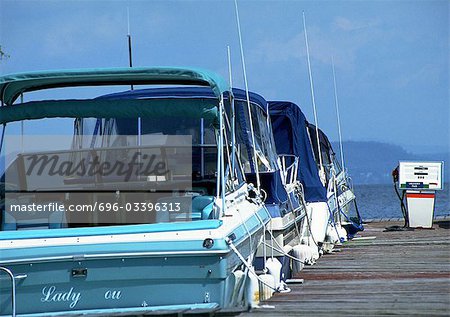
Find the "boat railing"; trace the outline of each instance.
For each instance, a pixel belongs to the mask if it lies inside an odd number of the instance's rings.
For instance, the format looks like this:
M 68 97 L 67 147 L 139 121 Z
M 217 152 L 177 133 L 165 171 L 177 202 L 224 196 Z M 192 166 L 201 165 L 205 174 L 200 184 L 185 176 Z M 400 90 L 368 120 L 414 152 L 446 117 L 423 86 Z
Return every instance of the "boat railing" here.
M 287 186 L 296 182 L 297 176 L 299 159 L 297 156 L 289 154 L 280 154 L 282 155 L 278 155 L 281 165 L 280 163 L 281 168 L 283 184 Z
M 6 273 L 9 277 L 11 281 L 11 309 L 12 309 L 11 313 L 12 317 L 15 317 L 16 315 L 16 278 L 11 270 L 5 267 L 0 266 L 0 271 L 2 271 Z

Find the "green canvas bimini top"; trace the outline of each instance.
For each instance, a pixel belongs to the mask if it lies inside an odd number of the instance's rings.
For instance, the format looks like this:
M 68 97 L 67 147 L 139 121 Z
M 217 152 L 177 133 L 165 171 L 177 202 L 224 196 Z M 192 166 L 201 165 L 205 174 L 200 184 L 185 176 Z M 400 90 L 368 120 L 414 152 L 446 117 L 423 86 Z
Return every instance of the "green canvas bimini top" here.
M 29 102 L 17 105 L 0 107 L 0 124 L 11 123 L 9 122 L 47 118 L 135 118 L 139 117 L 144 118 L 156 118 L 167 119 L 175 117 L 196 118 L 204 118 L 205 124 L 217 127 L 219 122 L 217 104 L 212 99 L 123 99 L 115 100 L 91 99 L 89 100 L 50 100 Z
M 212 72 L 205 70 L 193 68 L 169 67 L 145 67 L 141 68 L 119 68 L 64 70 L 46 71 L 13 74 L 0 77 L 0 100 L 7 105 L 12 105 L 21 93 L 38 90 L 61 87 L 109 85 L 148 84 L 172 84 L 193 85 L 210 86 L 214 93 L 217 97 L 230 90 L 229 86 L 223 78 Z
M 209 86 L 219 99 L 222 94 L 232 91 L 223 78 L 212 72 L 190 68 L 155 67 L 153 68 L 124 68 L 46 71 L 14 74 L 0 77 L 0 96 L 4 106 L 0 108 L 0 124 L 16 121 L 46 118 L 66 117 L 79 118 L 77 117 L 111 118 L 156 117 L 168 117 L 172 115 L 188 117 L 202 117 L 210 123 L 216 125 L 218 121 L 217 103 L 210 100 L 192 100 L 186 99 L 181 102 L 173 100 L 145 100 L 141 99 L 115 100 L 96 99 L 78 100 L 49 100 L 35 101 L 18 104 L 13 104 L 20 94 L 26 92 L 61 87 L 142 84 L 157 84 L 166 85 L 175 84 Z

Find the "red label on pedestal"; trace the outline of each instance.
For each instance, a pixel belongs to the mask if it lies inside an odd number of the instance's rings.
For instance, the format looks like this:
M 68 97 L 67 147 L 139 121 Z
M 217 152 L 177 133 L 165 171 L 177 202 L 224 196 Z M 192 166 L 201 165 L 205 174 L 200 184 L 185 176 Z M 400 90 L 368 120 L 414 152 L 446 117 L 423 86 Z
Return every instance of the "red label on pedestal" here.
M 433 193 L 406 193 L 406 197 L 409 198 L 429 198 L 433 199 L 435 198 L 435 194 Z

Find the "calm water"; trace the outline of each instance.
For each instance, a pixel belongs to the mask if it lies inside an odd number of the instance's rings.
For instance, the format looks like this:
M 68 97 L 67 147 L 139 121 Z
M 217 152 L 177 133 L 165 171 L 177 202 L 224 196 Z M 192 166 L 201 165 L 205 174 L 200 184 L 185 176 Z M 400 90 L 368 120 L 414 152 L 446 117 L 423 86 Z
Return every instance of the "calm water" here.
M 386 185 L 355 185 L 354 189 L 357 199 L 358 208 L 363 219 L 384 218 L 403 218 L 400 206 L 400 201 L 395 192 L 393 185 Z M 434 216 L 450 215 L 450 199 L 449 201 L 450 184 L 446 183 L 444 186 L 444 190 L 436 192 L 435 209 Z

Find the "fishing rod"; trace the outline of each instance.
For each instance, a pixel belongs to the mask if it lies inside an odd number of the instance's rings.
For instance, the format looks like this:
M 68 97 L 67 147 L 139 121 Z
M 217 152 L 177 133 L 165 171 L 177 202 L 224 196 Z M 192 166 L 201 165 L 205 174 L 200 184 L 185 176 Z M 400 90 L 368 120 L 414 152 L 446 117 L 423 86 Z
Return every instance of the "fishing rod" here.
M 239 39 L 241 59 L 242 64 L 244 81 L 245 87 L 247 106 L 248 113 L 249 117 L 253 151 L 254 161 L 254 168 L 256 176 L 257 188 L 259 192 L 261 188 L 258 163 L 258 159 L 255 142 L 253 122 L 252 117 L 251 110 L 249 93 L 246 69 L 245 59 L 243 47 L 242 34 L 240 24 L 240 20 L 237 0 L 235 0 L 235 10 L 237 22 L 237 26 Z
M 303 22 L 305 39 L 307 55 L 308 72 L 309 76 L 310 87 L 312 102 L 314 117 L 315 122 L 316 138 L 318 151 L 319 161 L 319 176 L 325 186 L 325 179 L 326 181 L 324 168 L 322 160 L 322 156 L 319 137 L 319 128 L 316 108 L 315 99 L 313 80 L 312 75 L 310 59 L 309 48 L 307 33 L 305 13 L 303 11 Z
M 345 173 L 344 156 L 342 138 L 341 127 L 340 118 L 339 105 L 337 91 L 336 77 L 335 72 L 334 59 L 332 56 L 332 66 L 333 76 L 334 88 L 335 104 L 337 116 L 338 132 L 339 136 L 340 152 L 341 159 L 342 169 Z
M 232 154 L 231 163 L 232 177 L 234 177 L 234 173 L 236 172 L 235 167 L 236 161 L 235 163 L 236 149 L 236 140 L 235 127 L 236 129 L 235 123 L 236 119 L 235 108 L 234 98 L 232 98 L 230 93 L 231 116 L 231 121 L 232 141 L 231 139 L 232 145 Z M 232 76 L 232 72 L 231 55 L 230 46 L 227 46 L 227 59 L 228 65 L 229 79 L 230 89 L 232 90 L 233 85 Z
M 337 118 L 338 129 L 340 149 L 340 153 L 342 168 L 344 175 L 346 183 L 349 178 L 346 172 L 345 167 L 344 153 L 343 146 L 341 129 L 340 116 L 339 105 L 337 92 L 336 75 L 335 70 L 334 59 L 332 55 L 332 65 L 333 77 L 334 89 L 335 103 Z M 357 224 L 352 220 L 343 212 L 339 206 L 339 201 L 336 197 L 337 207 L 339 214 L 340 219 L 343 214 L 347 221 L 351 222 L 353 226 L 361 230 L 362 220 L 361 216 L 360 216 L 355 196 L 354 203 L 359 224 Z M 337 194 L 337 187 L 336 189 L 336 196 Z
M 24 153 L 24 120 L 21 120 L 21 153 Z M 20 95 L 20 103 L 22 103 L 23 105 L 24 100 L 24 96 L 22 92 Z
M 345 177 L 345 172 L 344 159 L 341 129 L 340 119 L 339 106 L 337 93 L 336 76 L 335 74 L 334 59 L 332 55 L 332 67 L 333 77 L 334 89 L 335 105 L 337 117 L 338 130 L 340 150 L 341 162 L 342 170 Z M 336 176 L 336 169 L 335 171 L 333 167 L 333 186 L 337 211 L 337 215 L 339 219 L 339 224 L 341 224 L 342 220 L 341 216 L 338 196 L 338 192 Z M 338 234 L 339 237 L 339 233 L 336 231 Z

